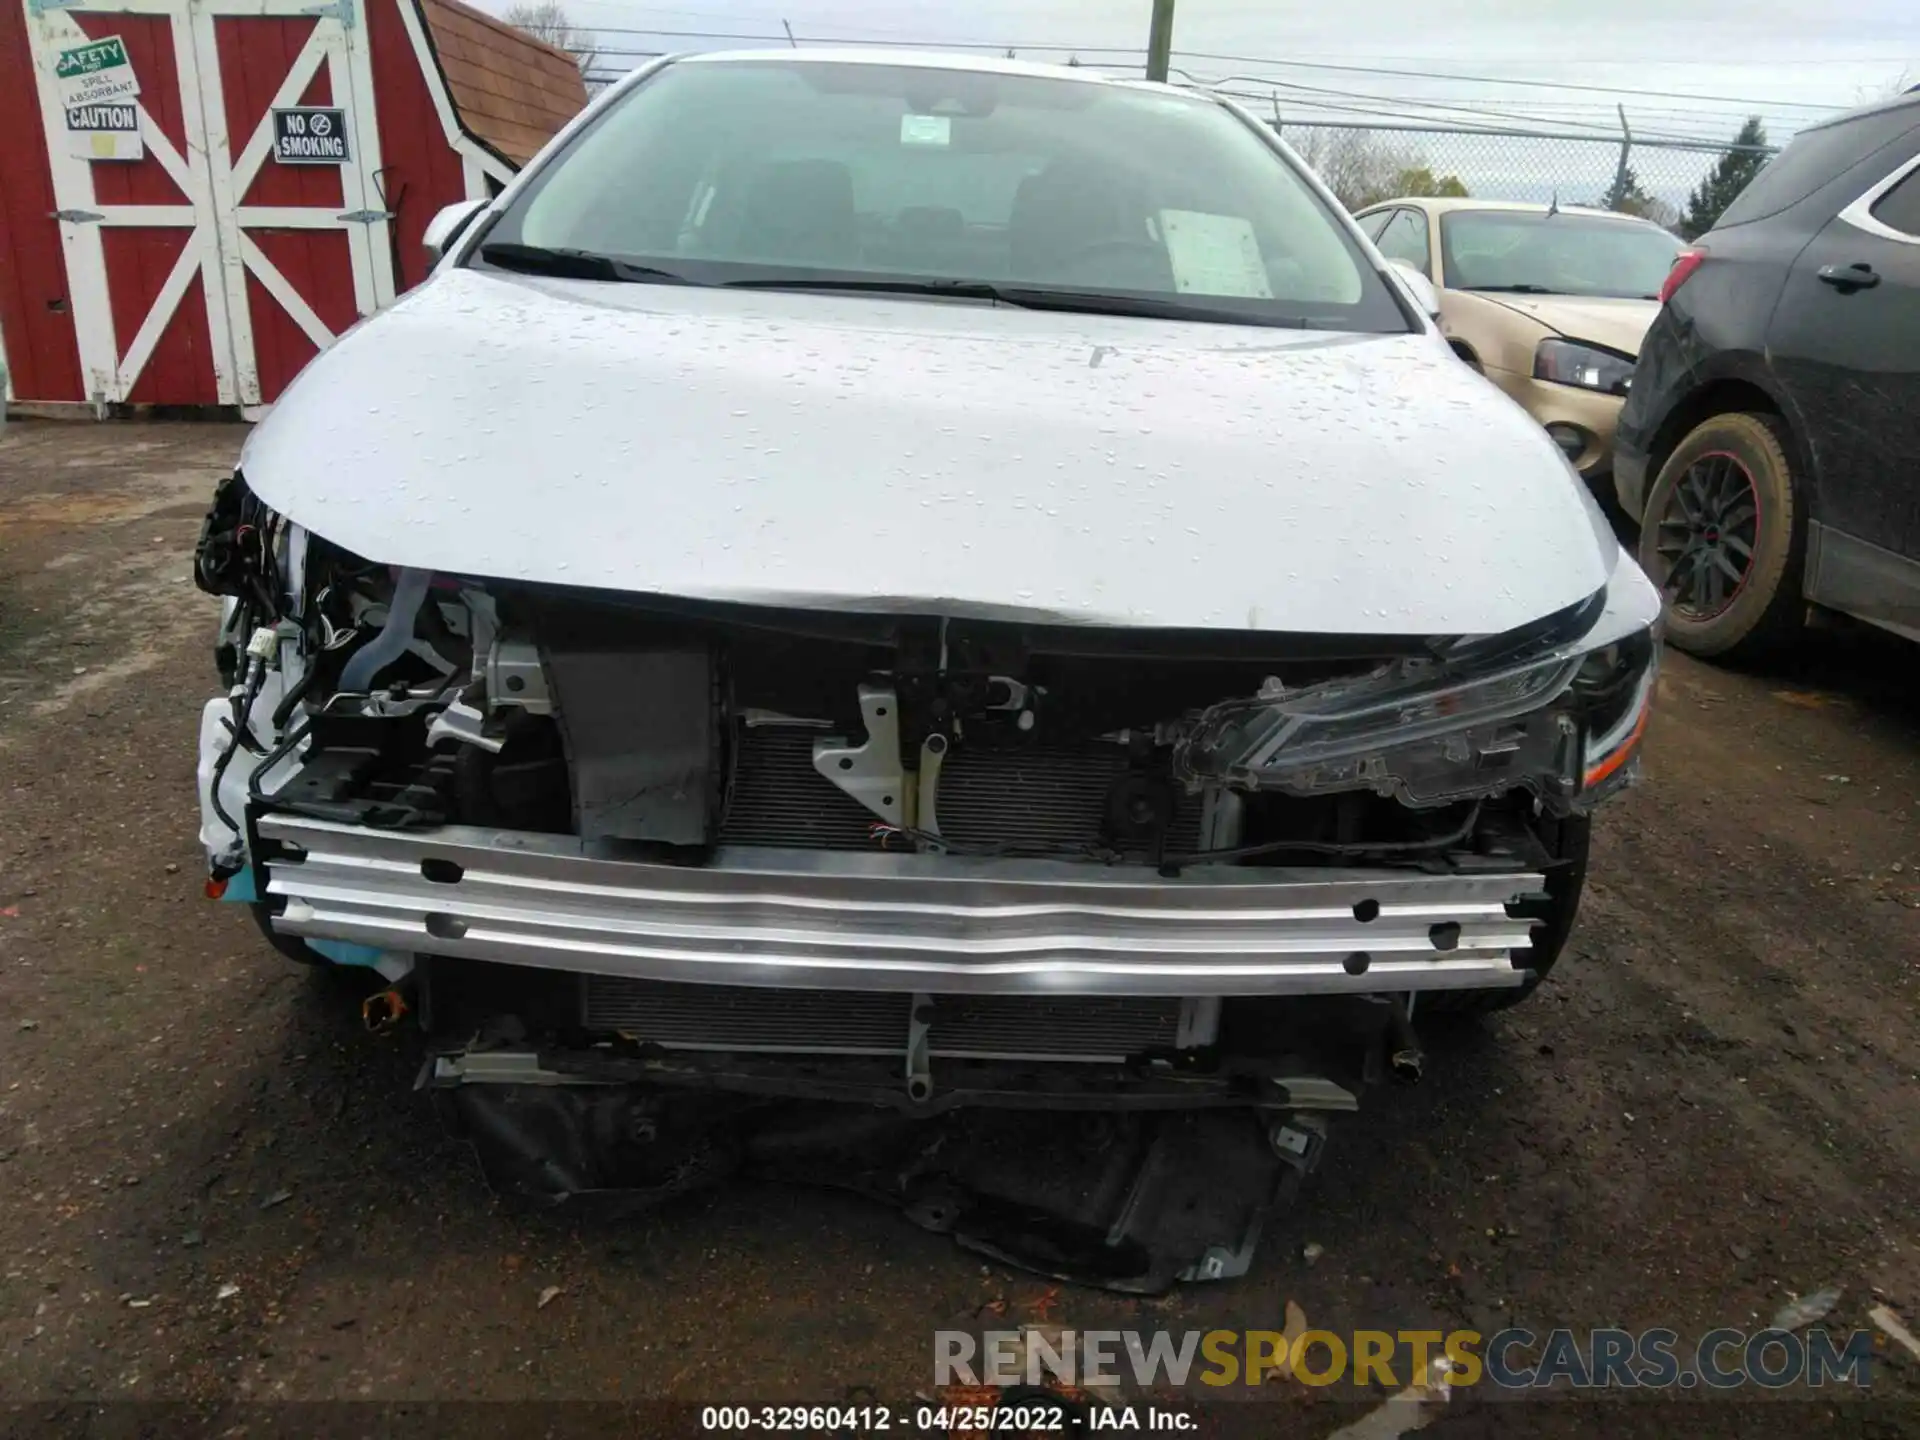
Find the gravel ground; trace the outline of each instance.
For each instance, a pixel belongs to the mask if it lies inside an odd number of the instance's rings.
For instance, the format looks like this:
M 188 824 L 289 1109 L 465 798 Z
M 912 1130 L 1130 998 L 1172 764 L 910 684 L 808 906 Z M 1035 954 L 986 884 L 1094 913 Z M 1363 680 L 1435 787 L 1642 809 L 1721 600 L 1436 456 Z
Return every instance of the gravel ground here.
M 1838 1287 L 1831 1325 L 1851 1330 L 1883 1303 L 1920 1326 L 1920 1120 L 1915 1003 L 1920 971 L 1920 667 L 1911 646 L 1836 632 L 1788 669 L 1740 674 L 1669 657 L 1642 787 L 1606 815 L 1596 839 L 1590 897 L 1562 968 L 1534 1001 L 1504 1018 L 1434 1039 L 1424 1083 L 1371 1095 L 1244 1280 L 1143 1303 L 1055 1287 L 992 1267 L 847 1196 L 739 1184 L 622 1225 L 565 1223 L 501 1205 L 410 1087 L 419 1058 L 407 1040 L 363 1034 L 349 988 L 275 957 L 237 909 L 204 901 L 192 789 L 197 711 L 211 688 L 211 602 L 190 586 L 187 559 L 211 483 L 232 464 L 238 426 L 13 424 L 0 431 L 0 1075 L 0 1390 L 16 1426 L 43 1415 L 82 1430 L 123 1401 L 181 1402 L 174 1415 L 225 1432 L 254 1401 L 836 1401 L 868 1393 L 905 1403 L 930 1388 L 931 1331 L 993 1323 L 1279 1328 L 1290 1301 L 1320 1328 L 1670 1327 L 1689 1337 L 1720 1324 L 1755 1329 L 1793 1296 Z M 1920 1365 L 1893 1345 L 1876 1361 L 1871 1401 L 1514 1404 L 1462 1392 L 1427 1434 L 1920 1434 Z M 1350 1413 L 1296 1403 L 1258 1407 L 1263 1432 L 1324 1436 Z M 461 1413 L 551 1426 L 581 1412 L 503 1407 Z M 318 1430 L 330 1410 L 278 1411 Z

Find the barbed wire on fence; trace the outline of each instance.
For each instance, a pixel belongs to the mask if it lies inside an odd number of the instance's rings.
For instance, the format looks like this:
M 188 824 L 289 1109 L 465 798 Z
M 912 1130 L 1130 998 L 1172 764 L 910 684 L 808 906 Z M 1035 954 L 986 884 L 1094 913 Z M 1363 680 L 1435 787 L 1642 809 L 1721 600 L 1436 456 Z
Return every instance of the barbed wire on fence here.
M 1728 155 L 1752 155 L 1756 164 L 1775 153 L 1771 146 L 1718 145 L 1507 128 L 1285 120 L 1271 121 L 1281 137 L 1315 169 L 1350 209 L 1409 193 L 1457 194 L 1489 199 L 1596 206 L 1637 214 L 1671 228 L 1683 221 L 1690 197 Z

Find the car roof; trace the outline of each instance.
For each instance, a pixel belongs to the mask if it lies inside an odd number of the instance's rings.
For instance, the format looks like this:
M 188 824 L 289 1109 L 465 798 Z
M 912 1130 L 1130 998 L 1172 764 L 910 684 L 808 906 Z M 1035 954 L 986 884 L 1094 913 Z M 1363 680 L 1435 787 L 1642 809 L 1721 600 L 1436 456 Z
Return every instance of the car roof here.
M 1649 224 L 1653 223 L 1642 218 L 1596 207 L 1561 204 L 1556 207 L 1547 203 L 1491 200 L 1471 197 L 1405 197 L 1377 202 L 1358 213 L 1367 213 L 1394 206 L 1415 208 L 1438 214 L 1452 211 L 1475 210 L 1546 214 L 1552 211 L 1563 214 L 1599 217 Z
M 1796 134 L 1838 126 L 1863 117 L 1911 107 L 1915 112 L 1915 118 L 1920 120 L 1920 85 L 1905 91 L 1802 127 Z
M 802 48 L 770 48 L 690 52 L 672 57 L 675 63 L 725 63 L 746 62 L 819 63 L 889 65 L 1042 78 L 1152 89 L 1187 95 L 1206 94 L 1191 87 L 1153 83 L 1132 77 L 1109 75 L 1091 67 L 1034 63 L 996 56 L 937 51 L 919 51 L 907 48 L 810 46 Z

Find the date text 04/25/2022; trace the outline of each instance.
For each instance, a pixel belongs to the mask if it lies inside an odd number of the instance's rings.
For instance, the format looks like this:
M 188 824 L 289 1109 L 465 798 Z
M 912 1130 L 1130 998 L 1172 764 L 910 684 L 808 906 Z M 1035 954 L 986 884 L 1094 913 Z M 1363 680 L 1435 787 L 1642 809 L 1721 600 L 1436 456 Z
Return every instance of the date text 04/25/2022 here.
M 1037 1399 L 1027 1403 L 980 1405 L 920 1405 L 909 1410 L 883 1405 L 846 1405 L 704 1406 L 700 1416 L 701 1430 L 720 1432 L 844 1433 L 862 1431 L 947 1435 L 959 1433 L 1020 1434 L 1065 1430 L 1083 1418 L 1077 1408 Z M 1179 1410 L 1154 1408 L 1145 1411 L 1125 1407 L 1086 1414 L 1087 1428 L 1177 1433 L 1194 1429 L 1196 1418 Z

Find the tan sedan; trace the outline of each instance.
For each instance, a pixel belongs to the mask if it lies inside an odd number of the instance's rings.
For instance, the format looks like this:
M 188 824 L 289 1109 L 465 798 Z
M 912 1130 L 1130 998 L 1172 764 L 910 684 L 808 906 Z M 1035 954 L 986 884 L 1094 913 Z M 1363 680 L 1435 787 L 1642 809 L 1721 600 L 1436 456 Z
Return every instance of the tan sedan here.
M 1502 388 L 1546 428 L 1590 485 L 1609 495 L 1614 429 L 1642 341 L 1659 308 L 1658 292 L 1683 242 L 1651 222 L 1598 209 L 1465 199 L 1407 198 L 1368 207 L 1355 218 L 1385 256 L 1421 270 L 1439 289 L 1442 331 L 1459 354 Z

